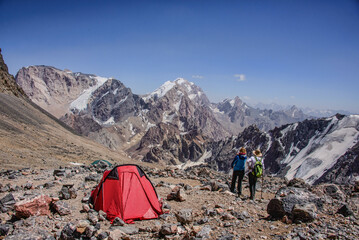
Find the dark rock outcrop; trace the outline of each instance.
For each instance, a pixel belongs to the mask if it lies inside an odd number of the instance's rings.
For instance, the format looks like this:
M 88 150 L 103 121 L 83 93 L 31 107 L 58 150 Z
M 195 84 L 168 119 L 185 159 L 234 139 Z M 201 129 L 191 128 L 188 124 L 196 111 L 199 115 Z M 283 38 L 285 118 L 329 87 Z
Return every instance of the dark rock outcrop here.
M 1 53 L 1 48 L 0 50 L 0 92 L 13 95 L 17 97 L 25 98 L 26 99 L 27 98 L 25 93 L 21 87 L 17 84 L 14 78 L 11 74 L 8 73 L 8 68 L 4 61 L 3 57 Z

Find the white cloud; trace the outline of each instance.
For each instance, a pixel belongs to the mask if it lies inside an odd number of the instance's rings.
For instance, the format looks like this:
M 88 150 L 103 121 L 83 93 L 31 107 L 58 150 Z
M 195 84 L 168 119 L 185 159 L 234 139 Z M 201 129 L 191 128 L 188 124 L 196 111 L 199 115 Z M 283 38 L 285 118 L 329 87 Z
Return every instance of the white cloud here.
M 200 75 L 192 75 L 192 78 L 197 79 L 203 79 L 204 77 Z
M 295 99 L 295 96 L 290 96 L 291 99 Z
M 237 81 L 242 82 L 240 81 L 245 81 L 246 80 L 246 76 L 243 74 L 235 74 L 234 77 L 235 77 Z
M 247 101 L 251 100 L 251 97 L 247 96 L 243 96 L 243 98 L 242 96 L 243 100 Z

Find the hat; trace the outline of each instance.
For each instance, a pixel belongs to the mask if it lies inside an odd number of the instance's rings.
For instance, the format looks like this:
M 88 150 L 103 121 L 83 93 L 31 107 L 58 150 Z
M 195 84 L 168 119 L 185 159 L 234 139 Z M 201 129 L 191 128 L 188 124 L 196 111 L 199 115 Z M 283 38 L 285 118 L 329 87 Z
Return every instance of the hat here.
M 239 153 L 246 154 L 246 149 L 242 147 L 241 149 L 240 147 Z
M 258 149 L 257 149 L 252 152 L 255 156 L 260 157 L 262 157 L 262 154 L 260 150 Z

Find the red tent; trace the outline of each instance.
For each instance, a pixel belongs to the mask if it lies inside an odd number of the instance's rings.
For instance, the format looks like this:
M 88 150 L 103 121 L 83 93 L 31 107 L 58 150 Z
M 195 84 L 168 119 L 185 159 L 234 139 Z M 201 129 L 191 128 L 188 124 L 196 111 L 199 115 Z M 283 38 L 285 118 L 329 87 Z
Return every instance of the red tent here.
M 99 185 L 91 193 L 91 199 L 95 210 L 102 210 L 107 213 L 107 218 L 111 221 L 117 217 L 119 217 L 127 223 L 131 223 L 135 220 L 140 220 L 158 218 L 158 216 L 162 214 L 162 205 L 158 198 L 156 191 L 151 182 L 140 167 L 136 165 L 120 165 L 108 171 L 105 171 Z

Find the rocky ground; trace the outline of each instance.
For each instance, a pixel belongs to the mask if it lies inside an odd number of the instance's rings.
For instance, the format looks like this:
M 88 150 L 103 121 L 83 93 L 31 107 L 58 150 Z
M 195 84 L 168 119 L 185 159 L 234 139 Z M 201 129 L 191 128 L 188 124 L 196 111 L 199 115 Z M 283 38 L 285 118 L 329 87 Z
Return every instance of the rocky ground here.
M 3 170 L 0 174 L 1 181 L 0 190 L 1 223 L 0 229 L 1 239 L 143 239 L 357 239 L 359 234 L 358 208 L 359 204 L 359 184 L 350 184 L 343 186 L 329 184 L 312 187 L 297 179 L 287 182 L 282 179 L 271 177 L 264 177 L 263 186 L 259 184 L 255 202 L 248 199 L 248 182 L 244 182 L 244 196 L 240 198 L 228 191 L 229 176 L 201 167 L 185 170 L 178 170 L 173 168 L 159 169 L 144 167 L 146 173 L 153 183 L 160 198 L 164 200 L 163 208 L 165 212 L 159 219 L 138 221 L 133 224 L 124 224 L 120 221 L 115 221 L 112 225 L 106 218 L 106 213 L 93 211 L 87 201 L 91 191 L 98 183 L 105 169 L 100 166 L 75 166 L 66 168 L 50 169 L 41 169 Z

